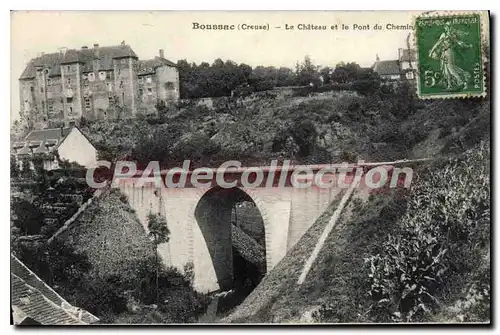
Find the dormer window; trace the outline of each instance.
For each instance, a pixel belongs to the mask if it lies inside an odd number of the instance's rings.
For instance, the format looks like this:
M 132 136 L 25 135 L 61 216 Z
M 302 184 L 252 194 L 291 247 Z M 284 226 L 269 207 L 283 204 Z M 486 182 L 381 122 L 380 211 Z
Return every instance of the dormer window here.
M 102 71 L 100 71 L 99 74 L 99 80 L 105 80 L 106 78 L 106 72 Z
M 93 73 L 89 73 L 88 76 L 88 80 L 92 82 L 95 81 L 95 74 Z

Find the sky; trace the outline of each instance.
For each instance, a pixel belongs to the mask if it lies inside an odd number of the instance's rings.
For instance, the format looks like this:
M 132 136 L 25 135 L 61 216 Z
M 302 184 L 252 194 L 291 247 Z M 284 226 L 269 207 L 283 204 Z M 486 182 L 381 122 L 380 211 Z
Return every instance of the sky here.
M 11 119 L 18 118 L 19 104 L 18 80 L 28 61 L 42 53 L 53 53 L 64 47 L 71 49 L 87 46 L 91 48 L 95 42 L 102 46 L 117 45 L 124 41 L 131 46 L 141 60 L 158 56 L 159 49 L 164 49 L 165 57 L 173 62 L 182 59 L 198 63 L 205 61 L 212 63 L 215 58 L 228 59 L 253 66 L 286 66 L 291 68 L 307 54 L 316 65 L 333 66 L 341 61 L 353 61 L 363 66 L 371 66 L 378 55 L 382 59 L 397 59 L 398 48 L 406 46 L 406 37 L 411 30 L 386 30 L 386 24 L 402 25 L 411 24 L 417 12 L 399 11 L 335 12 L 305 12 L 287 11 L 266 12 L 252 11 L 248 12 L 126 11 L 14 11 L 11 15 Z M 193 21 L 202 24 L 230 24 L 269 25 L 270 30 L 251 31 L 247 30 L 222 31 L 210 30 L 193 30 Z M 327 30 L 297 30 L 299 24 L 327 25 Z M 359 26 L 370 24 L 370 30 L 353 29 L 355 24 Z M 285 24 L 295 26 L 295 30 L 285 30 Z M 342 24 L 350 26 L 349 30 L 339 30 Z M 334 24 L 340 25 L 338 31 L 329 29 Z M 375 24 L 379 24 L 383 29 L 379 31 L 373 29 Z

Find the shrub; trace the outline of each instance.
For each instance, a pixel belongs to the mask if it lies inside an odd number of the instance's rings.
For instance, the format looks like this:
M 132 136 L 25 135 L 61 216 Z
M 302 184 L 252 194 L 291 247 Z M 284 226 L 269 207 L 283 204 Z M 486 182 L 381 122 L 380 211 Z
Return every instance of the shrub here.
M 367 272 L 371 285 L 368 293 L 373 301 L 370 312 L 379 321 L 414 321 L 422 318 L 440 304 L 439 297 L 446 288 L 445 284 L 452 276 L 464 273 L 476 273 L 480 264 L 485 264 L 485 255 L 488 251 L 490 234 L 489 145 L 482 142 L 476 150 L 469 151 L 460 157 L 430 167 L 425 172 L 425 180 L 420 181 L 414 186 L 406 214 L 401 218 L 399 229 L 394 233 L 389 235 L 382 252 L 366 259 Z M 481 287 L 480 292 L 489 292 L 489 281 L 487 276 L 481 275 L 467 285 Z M 484 267 L 489 268 L 489 259 Z

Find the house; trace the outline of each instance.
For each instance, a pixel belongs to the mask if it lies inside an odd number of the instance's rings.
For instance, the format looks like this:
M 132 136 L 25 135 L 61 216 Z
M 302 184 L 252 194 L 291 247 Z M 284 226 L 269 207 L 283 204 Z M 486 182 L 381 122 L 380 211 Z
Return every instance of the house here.
M 388 81 L 395 81 L 404 80 L 415 81 L 416 65 L 416 51 L 413 49 L 408 49 L 398 48 L 398 59 L 394 60 L 380 60 L 377 54 L 376 58 L 376 62 L 372 65 L 373 71 L 378 73 L 381 79 Z
M 398 60 L 385 60 L 381 61 L 377 56 L 377 60 L 373 67 L 374 72 L 378 73 L 381 79 L 390 81 L 397 80 L 401 80 L 401 72 Z
M 414 80 L 417 66 L 416 65 L 417 54 L 415 49 L 408 49 L 398 48 L 398 56 L 400 68 L 402 75 L 408 80 Z
M 59 162 L 66 160 L 72 163 L 76 163 L 87 168 L 94 167 L 97 162 L 97 150 L 78 127 L 74 126 L 70 128 L 56 128 L 31 131 L 22 141 L 12 143 L 11 152 L 18 163 L 20 170 L 24 169 L 23 162 L 30 161 L 30 169 L 34 169 L 33 158 L 37 156 L 42 158 L 43 162 L 43 169 L 48 170 L 59 169 Z
M 86 325 L 95 323 L 100 320 L 89 312 L 71 305 L 54 290 L 41 279 L 16 257 L 11 254 L 11 304 L 12 322 L 16 325 Z
M 79 49 L 60 48 L 59 52 L 43 54 L 29 61 L 19 80 L 19 86 L 21 113 L 29 126 L 39 129 L 63 122 L 66 126 L 77 122 L 83 117 L 89 120 L 111 118 L 130 118 L 140 114 L 147 114 L 154 110 L 159 99 L 167 104 L 176 102 L 179 98 L 179 74 L 176 64 L 165 58 L 163 49 L 159 49 L 159 55 L 150 60 L 140 60 L 132 48 L 124 43 L 113 46 L 100 46 L 96 43 L 92 48 L 83 46 Z

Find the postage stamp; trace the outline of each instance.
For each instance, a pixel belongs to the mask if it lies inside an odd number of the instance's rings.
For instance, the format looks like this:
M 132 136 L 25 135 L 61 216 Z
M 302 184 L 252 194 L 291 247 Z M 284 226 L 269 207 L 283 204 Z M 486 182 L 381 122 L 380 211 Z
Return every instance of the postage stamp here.
M 415 36 L 418 60 L 418 68 L 419 76 L 417 81 L 418 93 L 421 98 L 453 98 L 485 96 L 486 95 L 482 31 L 481 15 L 477 13 L 459 14 L 431 15 L 418 16 L 415 21 Z

